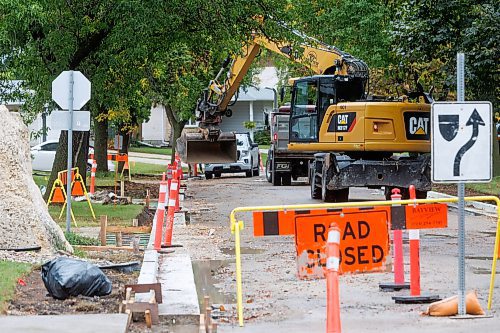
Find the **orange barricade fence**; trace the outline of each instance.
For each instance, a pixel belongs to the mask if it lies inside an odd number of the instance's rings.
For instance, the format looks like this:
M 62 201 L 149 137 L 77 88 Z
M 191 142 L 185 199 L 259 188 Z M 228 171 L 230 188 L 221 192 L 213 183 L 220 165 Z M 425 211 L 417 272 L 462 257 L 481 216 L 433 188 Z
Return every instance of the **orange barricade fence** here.
M 131 173 L 129 161 L 128 154 L 124 153 L 118 153 L 114 154 L 108 154 L 107 156 L 107 160 L 119 162 L 123 162 L 124 164 L 123 168 L 121 172 L 121 177 L 123 177 L 123 174 L 125 170 L 127 170 L 129 181 L 131 181 Z M 118 170 L 118 168 L 115 169 Z
M 399 206 L 394 206 L 394 201 L 379 201 L 313 204 L 270 206 L 236 207 L 230 214 L 230 228 L 235 240 L 237 309 L 239 325 L 243 327 L 243 316 L 240 233 L 244 228 L 243 221 L 235 219 L 237 213 L 252 212 L 254 236 L 294 235 L 295 237 L 299 277 L 306 278 L 319 278 L 325 276 L 327 263 L 325 249 L 329 225 L 333 222 L 337 223 L 340 229 L 340 259 L 339 274 L 380 271 L 386 271 L 386 258 L 389 254 L 389 230 L 447 228 L 447 203 L 457 203 L 459 198 L 447 198 L 445 199 L 424 199 L 402 200 L 398 202 Z M 497 224 L 488 302 L 488 309 L 491 309 L 496 266 L 496 260 L 499 256 L 500 246 L 500 198 L 493 196 L 464 197 L 464 201 L 494 201 L 497 206 Z
M 58 178 L 62 183 L 64 185 L 68 184 L 67 183 L 67 170 L 63 170 L 63 171 L 58 172 Z M 71 179 L 73 182 L 75 175 L 75 173 L 79 173 L 79 168 L 77 167 L 71 169 Z

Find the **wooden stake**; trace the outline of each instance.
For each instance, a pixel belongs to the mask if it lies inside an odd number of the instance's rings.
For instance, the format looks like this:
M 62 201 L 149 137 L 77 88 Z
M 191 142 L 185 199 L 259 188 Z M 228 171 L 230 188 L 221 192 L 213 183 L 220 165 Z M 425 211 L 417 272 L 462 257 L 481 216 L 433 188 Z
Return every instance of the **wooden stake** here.
M 146 194 L 145 205 L 148 210 L 150 207 L 150 193 L 148 188 L 146 191 Z
M 152 326 L 152 322 L 151 313 L 149 309 L 147 310 L 145 310 L 145 319 L 147 328 L 151 328 Z
M 100 218 L 100 236 L 101 246 L 106 246 L 106 242 L 107 242 L 106 238 L 107 220 L 107 216 L 105 215 L 101 215 Z
M 210 333 L 211 331 L 212 322 L 211 313 L 212 310 L 211 307 L 207 307 L 206 310 L 207 315 L 206 316 L 206 329 L 207 333 Z
M 117 234 L 116 232 L 116 246 L 118 247 L 122 247 L 122 232 L 118 232 Z
M 124 197 L 125 189 L 124 180 L 123 177 L 120 181 L 120 196 L 123 197 Z
M 138 253 L 140 249 L 139 250 L 140 244 L 140 239 L 137 237 L 133 237 L 132 240 L 132 247 L 134 252 L 137 253 Z

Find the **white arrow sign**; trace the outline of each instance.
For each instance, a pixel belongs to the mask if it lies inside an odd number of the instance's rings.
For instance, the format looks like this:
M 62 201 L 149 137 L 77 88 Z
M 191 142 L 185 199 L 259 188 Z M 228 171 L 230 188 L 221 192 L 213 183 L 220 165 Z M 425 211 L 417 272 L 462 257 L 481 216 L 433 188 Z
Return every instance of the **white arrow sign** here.
M 73 110 L 80 110 L 89 100 L 91 96 L 91 83 L 80 71 L 73 71 L 73 78 L 74 82 L 73 91 Z M 69 95 L 70 91 L 69 87 L 70 71 L 63 71 L 52 83 L 52 99 L 64 110 L 69 110 Z
M 431 155 L 432 167 L 432 178 L 434 182 L 491 182 L 492 174 L 492 107 L 490 102 L 439 102 L 432 105 L 431 115 L 432 121 L 432 151 Z

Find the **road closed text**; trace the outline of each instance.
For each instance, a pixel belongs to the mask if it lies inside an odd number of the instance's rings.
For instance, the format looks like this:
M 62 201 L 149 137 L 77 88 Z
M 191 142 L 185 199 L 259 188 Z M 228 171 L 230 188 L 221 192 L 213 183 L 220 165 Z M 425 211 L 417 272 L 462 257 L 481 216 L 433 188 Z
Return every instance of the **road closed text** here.
M 340 244 L 340 273 L 348 273 L 378 271 L 385 271 L 385 259 L 389 252 L 388 229 L 388 210 L 384 207 L 370 211 L 346 213 L 329 213 L 321 215 L 311 215 L 297 216 L 295 220 L 296 224 L 296 242 L 298 270 L 299 277 L 304 279 L 323 278 L 326 262 L 325 247 L 328 235 L 329 225 L 336 222 L 341 231 Z

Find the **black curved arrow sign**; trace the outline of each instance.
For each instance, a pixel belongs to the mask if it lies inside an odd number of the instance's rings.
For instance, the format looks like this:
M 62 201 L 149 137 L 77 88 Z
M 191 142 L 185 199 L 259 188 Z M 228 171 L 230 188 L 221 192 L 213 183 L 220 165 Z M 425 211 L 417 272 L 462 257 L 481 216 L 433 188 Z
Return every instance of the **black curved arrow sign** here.
M 453 175 L 456 176 L 460 176 L 460 165 L 463 155 L 476 143 L 479 131 L 479 125 L 484 126 L 486 125 L 476 109 L 475 108 L 465 126 L 473 126 L 473 132 L 470 140 L 464 145 L 460 149 L 455 157 Z

